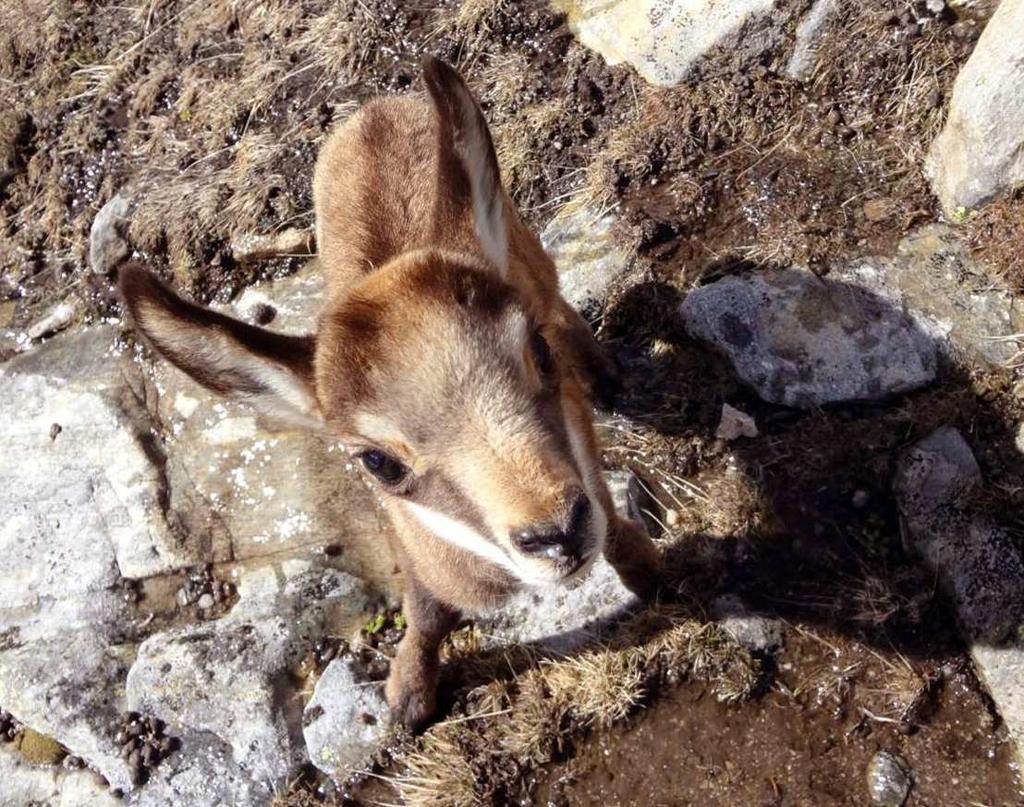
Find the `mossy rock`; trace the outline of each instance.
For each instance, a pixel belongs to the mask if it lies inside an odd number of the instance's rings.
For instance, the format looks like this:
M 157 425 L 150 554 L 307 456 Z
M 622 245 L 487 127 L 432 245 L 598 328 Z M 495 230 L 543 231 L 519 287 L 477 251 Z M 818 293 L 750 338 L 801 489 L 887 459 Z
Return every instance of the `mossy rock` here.
M 26 727 L 16 740 L 16 748 L 24 759 L 30 763 L 40 765 L 54 765 L 60 763 L 67 753 L 63 746 L 53 739 Z

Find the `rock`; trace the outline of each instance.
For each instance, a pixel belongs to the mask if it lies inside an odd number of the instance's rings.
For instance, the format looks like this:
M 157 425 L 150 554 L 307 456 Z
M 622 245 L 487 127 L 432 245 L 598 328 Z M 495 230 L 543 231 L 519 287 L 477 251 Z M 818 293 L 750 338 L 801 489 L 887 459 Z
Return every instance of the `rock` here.
M 625 268 L 627 256 L 616 243 L 610 232 L 616 219 L 610 214 L 601 216 L 586 207 L 576 206 L 562 209 L 545 228 L 541 235 L 542 244 L 555 263 L 559 274 L 560 289 L 564 298 L 577 310 L 588 312 L 601 307 L 612 284 Z
M 126 697 L 129 708 L 161 718 L 177 733 L 210 735 L 230 747 L 233 763 L 253 781 L 280 785 L 302 762 L 302 745 L 289 697 L 280 686 L 308 649 L 326 633 L 347 635 L 374 610 L 369 592 L 361 582 L 340 572 L 319 568 L 306 561 L 288 560 L 280 564 L 247 571 L 239 581 L 239 602 L 225 618 L 157 633 L 141 644 L 137 657 L 127 676 Z
M 143 787 L 132 793 L 127 802 L 135 807 L 177 807 L 182 804 L 191 807 L 222 807 L 226 805 L 241 805 L 257 807 L 271 804 L 276 796 L 271 783 L 250 772 L 243 771 L 234 761 L 231 748 L 208 733 L 188 733 L 182 739 L 182 747 L 150 772 L 150 777 Z
M 1024 558 L 1008 530 L 984 515 L 970 510 L 970 497 L 982 479 L 980 469 L 966 441 L 957 430 L 946 426 L 909 448 L 900 459 L 893 485 L 905 526 L 905 539 L 934 573 L 953 602 L 959 622 L 967 638 L 980 678 L 984 681 L 1019 749 L 1024 748 L 1024 636 L 1020 635 L 1024 619 Z
M 36 340 L 46 337 L 65 329 L 72 321 L 76 313 L 75 305 L 70 301 L 65 301 L 55 306 L 50 312 L 27 328 L 26 333 L 29 339 Z
M 872 758 L 867 769 L 867 784 L 872 804 L 878 807 L 901 807 L 909 794 L 912 784 L 911 772 L 906 762 L 900 756 L 884 751 L 879 751 Z
M 727 277 L 689 292 L 682 305 L 681 314 L 689 334 L 709 343 L 729 357 L 740 379 L 752 386 L 765 401 L 803 408 L 854 400 L 877 400 L 913 390 L 932 382 L 937 371 L 937 351 L 932 339 L 920 331 L 907 314 L 861 287 L 818 277 L 801 268 Z
M 524 644 L 535 643 L 552 652 L 564 653 L 601 639 L 609 627 L 637 606 L 638 600 L 621 582 L 616 572 L 602 557 L 597 560 L 588 575 L 571 588 L 564 586 L 527 590 L 516 596 L 496 611 L 479 621 L 490 640 L 498 644 Z
M 971 652 L 978 674 L 998 708 L 999 713 L 1017 747 L 1018 764 L 1024 761 L 1024 636 L 1020 635 L 1018 626 L 1018 636 L 999 647 L 976 642 L 972 645 Z
M 893 208 L 893 202 L 886 198 L 867 200 L 863 206 L 863 211 L 866 219 L 872 223 L 878 223 L 886 220 L 891 216 Z
M 1017 349 L 1012 339 L 999 339 L 1024 331 L 1024 316 L 1010 291 L 993 280 L 990 272 L 978 264 L 953 230 L 945 225 L 928 225 L 902 239 L 894 257 L 872 256 L 853 261 L 833 271 L 829 276 L 867 289 L 889 302 L 892 307 L 905 310 L 920 329 L 951 359 L 980 366 L 1003 365 L 1013 357 Z
M 50 807 L 114 807 L 121 804 L 106 786 L 102 786 L 93 772 L 86 770 L 64 770 L 60 768 L 34 766 L 26 763 L 10 750 L 0 750 L 0 807 L 24 807 L 28 805 L 46 805 Z
M 97 630 L 72 626 L 67 631 L 31 641 L 16 631 L 17 641 L 0 655 L 0 702 L 20 721 L 37 732 L 59 742 L 71 753 L 86 760 L 116 787 L 128 789 L 131 783 L 129 770 L 114 739 L 113 725 L 122 709 L 122 686 L 127 666 L 117 648 L 113 647 L 110 632 L 103 635 Z M 38 625 L 28 629 L 25 633 L 38 631 Z
M 784 636 L 781 621 L 752 614 L 742 599 L 735 595 L 727 594 L 716 597 L 710 608 L 712 617 L 718 622 L 719 626 L 739 644 L 751 651 L 762 653 L 772 653 L 782 649 L 784 642 Z
M 337 782 L 343 780 L 372 753 L 386 732 L 388 709 L 383 696 L 383 685 L 379 683 L 360 681 L 349 658 L 337 658 L 330 662 L 316 685 L 313 695 L 303 714 L 303 733 L 310 760 L 318 768 Z
M 909 448 L 900 459 L 894 481 L 897 501 L 906 526 L 905 535 L 910 546 L 937 575 L 940 583 L 953 601 L 959 620 L 968 638 L 974 642 L 998 644 L 1024 623 L 1024 559 L 1007 529 L 981 514 L 971 511 L 968 498 L 980 481 L 980 472 L 968 445 L 956 429 L 946 426 Z
M 171 509 L 186 532 L 212 548 L 207 560 L 246 560 L 300 550 L 317 550 L 332 542 L 345 547 L 342 563 L 346 569 L 393 593 L 397 591 L 394 561 L 385 538 L 392 527 L 355 465 L 330 436 L 291 429 L 282 430 L 244 405 L 227 401 L 209 392 L 167 362 L 146 363 L 146 373 L 152 380 L 154 407 L 163 431 Z M 272 304 L 276 311 L 273 327 L 283 332 L 302 333 L 314 329 L 323 291 L 323 279 L 315 265 L 284 280 L 248 288 L 226 312 L 250 321 L 261 305 Z
M 947 8 L 945 0 L 926 0 L 925 6 L 929 13 L 935 16 L 941 15 Z
M 796 39 L 793 52 L 783 73 L 789 78 L 801 82 L 807 82 L 814 74 L 817 64 L 817 54 L 821 39 L 828 25 L 838 10 L 839 4 L 838 0 L 816 0 L 798 25 L 796 31 Z
M 648 81 L 656 85 L 669 86 L 679 83 L 697 59 L 744 28 L 744 40 L 753 39 L 753 32 L 743 26 L 751 18 L 769 13 L 773 7 L 771 0 L 640 0 L 612 3 L 601 0 L 553 0 L 553 7 L 566 14 L 569 27 L 583 45 L 599 52 L 611 66 L 627 61 Z
M 66 755 L 64 749 L 58 742 L 29 728 L 25 728 L 16 741 L 15 746 L 23 759 L 31 764 L 40 765 L 57 765 Z
M 955 83 L 944 128 L 931 146 L 926 163 L 926 172 L 947 216 L 954 219 L 1024 182 L 1024 104 L 1019 103 L 1024 94 L 1024 62 L 1020 58 L 1020 32 L 1024 27 L 1024 0 L 1003 0 L 986 26 L 969 59 L 960 72 Z
M 129 256 L 130 248 L 125 236 L 130 206 L 127 196 L 118 193 L 104 204 L 94 219 L 90 229 L 89 246 L 90 265 L 93 273 L 100 275 L 110 274 Z
M 276 233 L 267 235 L 249 234 L 238 236 L 231 241 L 231 249 L 234 259 L 240 263 L 245 263 L 281 257 L 302 257 L 311 256 L 313 249 L 313 232 L 307 229 L 287 228 Z
M 754 419 L 749 415 L 723 402 L 720 422 L 716 430 L 716 437 L 723 440 L 732 441 L 741 437 L 756 438 L 759 433 Z
M 0 595 L 0 606 L 10 606 L 106 588 L 116 582 L 118 576 L 143 577 L 182 568 L 203 558 L 203 547 L 175 530 L 167 517 L 167 486 L 162 445 L 153 436 L 156 427 L 145 407 L 143 378 L 129 358 L 117 354 L 114 330 L 104 326 L 49 343 L 41 349 L 8 362 L 0 371 L 0 418 L 10 425 L 0 434 L 0 455 L 16 459 L 0 468 L 0 577 L 10 583 Z M 58 440 L 49 439 L 53 423 L 62 425 Z

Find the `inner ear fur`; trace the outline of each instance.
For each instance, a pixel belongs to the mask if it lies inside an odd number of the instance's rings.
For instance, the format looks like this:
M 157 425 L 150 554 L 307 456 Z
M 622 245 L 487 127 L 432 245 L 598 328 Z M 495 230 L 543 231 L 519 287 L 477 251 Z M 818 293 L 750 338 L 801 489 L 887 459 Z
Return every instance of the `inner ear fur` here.
M 306 425 L 319 423 L 319 406 L 316 398 L 314 376 L 315 337 L 280 334 L 241 321 L 183 299 L 139 264 L 128 264 L 119 271 L 119 292 L 136 329 L 154 350 L 199 383 L 218 394 L 248 402 L 269 414 Z
M 484 255 L 503 275 L 508 269 L 508 239 L 505 218 L 505 197 L 492 138 L 484 116 L 466 83 L 454 68 L 434 56 L 428 56 L 423 61 L 424 80 L 439 121 L 439 155 L 441 196 L 467 197 L 451 201 L 471 205 L 476 235 Z

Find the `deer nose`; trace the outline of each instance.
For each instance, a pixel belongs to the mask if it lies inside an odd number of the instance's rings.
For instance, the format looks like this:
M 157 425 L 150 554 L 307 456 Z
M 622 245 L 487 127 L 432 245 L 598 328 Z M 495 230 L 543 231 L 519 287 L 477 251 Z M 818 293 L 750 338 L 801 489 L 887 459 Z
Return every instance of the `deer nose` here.
M 579 556 L 583 545 L 586 531 L 589 526 L 590 510 L 591 506 L 588 497 L 580 490 L 569 497 L 563 507 L 564 517 L 558 520 L 562 523 L 544 522 L 513 530 L 511 534 L 512 543 L 519 551 L 527 555 L 556 559 Z

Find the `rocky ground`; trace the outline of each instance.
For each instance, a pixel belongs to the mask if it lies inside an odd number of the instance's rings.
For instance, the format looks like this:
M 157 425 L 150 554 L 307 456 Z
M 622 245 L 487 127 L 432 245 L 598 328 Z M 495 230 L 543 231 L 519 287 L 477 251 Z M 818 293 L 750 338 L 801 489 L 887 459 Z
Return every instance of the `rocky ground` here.
M 1016 56 L 1024 2 L 761 0 L 512 3 L 507 0 L 97 3 L 31 1 L 0 6 L 0 673 L 0 804 L 530 804 L 1014 805 L 1024 803 L 1019 764 L 1024 732 L 1024 461 L 1024 320 L 1023 73 Z M 140 256 L 186 292 L 259 324 L 301 333 L 315 320 L 321 286 L 311 231 L 310 174 L 318 145 L 332 124 L 375 93 L 417 91 L 418 59 L 431 51 L 458 64 L 483 102 L 509 188 L 559 264 L 565 295 L 587 315 L 625 373 L 625 392 L 601 422 L 607 470 L 623 511 L 646 522 L 669 560 L 665 602 L 641 609 L 603 565 L 576 591 L 530 596 L 459 630 L 446 645 L 441 721 L 418 739 L 390 733 L 379 685 L 405 622 L 396 607 L 399 580 L 374 498 L 334 444 L 311 435 L 278 432 L 151 359 L 123 326 L 111 283 L 126 256 Z

